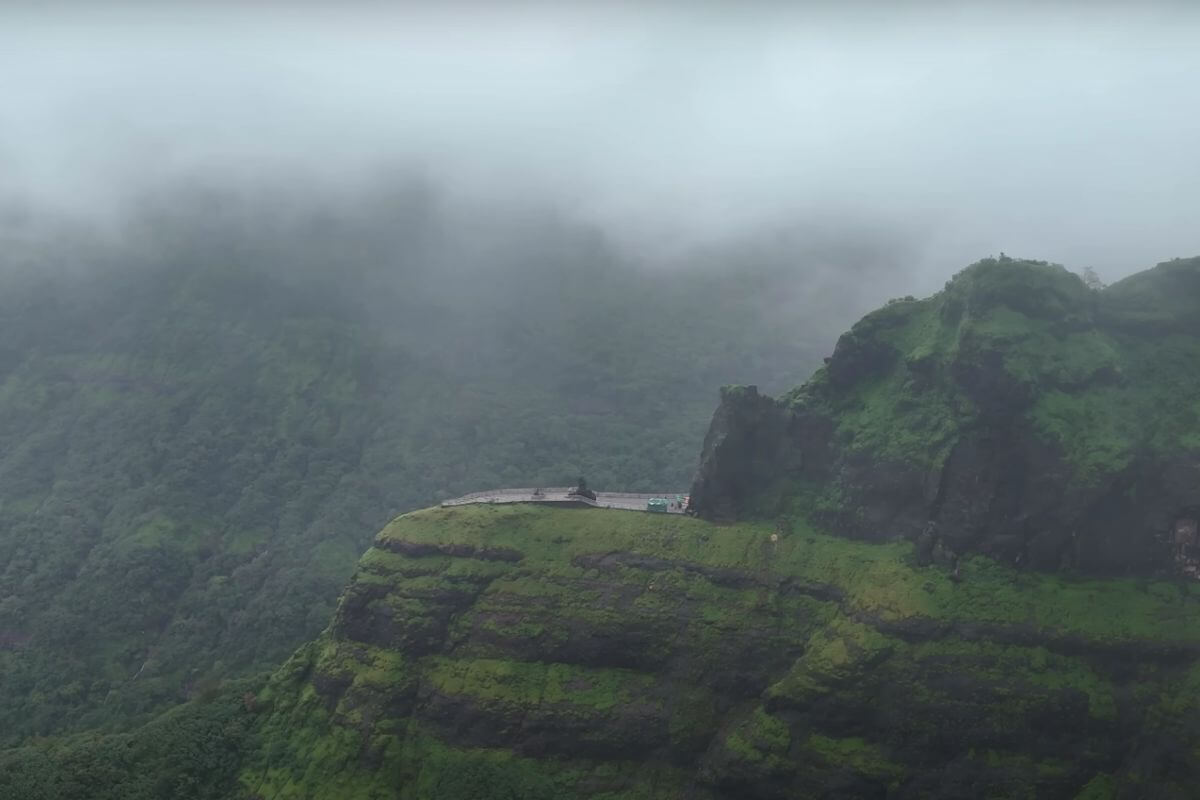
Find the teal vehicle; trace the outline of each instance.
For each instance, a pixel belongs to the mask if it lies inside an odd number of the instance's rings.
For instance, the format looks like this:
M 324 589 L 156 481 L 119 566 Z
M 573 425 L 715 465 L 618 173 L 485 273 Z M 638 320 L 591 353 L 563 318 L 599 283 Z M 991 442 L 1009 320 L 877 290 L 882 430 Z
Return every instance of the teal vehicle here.
M 668 513 L 668 502 L 666 499 L 658 498 L 653 498 L 648 500 L 646 510 L 649 512 L 664 513 Z

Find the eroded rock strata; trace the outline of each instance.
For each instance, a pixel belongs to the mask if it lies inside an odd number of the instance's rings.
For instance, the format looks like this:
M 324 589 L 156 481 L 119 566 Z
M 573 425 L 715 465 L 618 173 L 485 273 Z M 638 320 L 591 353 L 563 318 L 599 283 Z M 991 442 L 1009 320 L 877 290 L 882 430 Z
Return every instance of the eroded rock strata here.
M 853 541 L 818 532 L 799 521 L 782 534 L 773 522 L 717 526 L 701 520 L 598 510 L 476 506 L 411 513 L 391 524 L 364 558 L 326 634 L 293 657 L 263 694 L 263 747 L 247 764 L 242 783 L 261 797 L 782 798 L 1060 797 L 1191 796 L 1200 742 L 1200 590 L 1192 584 L 1121 579 L 1085 580 L 1014 570 L 983 557 L 964 558 L 958 578 L 941 566 L 918 566 L 914 544 Z

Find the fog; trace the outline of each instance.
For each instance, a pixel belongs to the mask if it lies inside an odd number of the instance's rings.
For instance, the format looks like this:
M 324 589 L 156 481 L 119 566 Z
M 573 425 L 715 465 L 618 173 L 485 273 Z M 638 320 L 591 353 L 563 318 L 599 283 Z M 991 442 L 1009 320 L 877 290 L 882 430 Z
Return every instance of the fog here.
M 930 291 L 967 262 L 1000 252 L 1095 268 L 1108 281 L 1166 258 L 1200 253 L 1200 103 L 1200 13 L 1179 4 L 925 4 L 820 6 L 786 12 L 770 6 L 456 5 L 437 12 L 406 5 L 280 4 L 249 10 L 219 4 L 97 5 L 11 6 L 0 12 L 0 168 L 9 207 L 112 224 L 180 183 L 351 208 L 393 182 L 427 185 L 461 219 L 503 220 L 540 212 L 597 229 L 629 258 L 648 264 L 712 263 L 732 248 L 799 248 L 816 270 L 838 260 L 812 258 L 813 240 L 829 251 L 870 241 L 897 244 L 883 280 L 864 289 L 872 303 L 891 293 Z

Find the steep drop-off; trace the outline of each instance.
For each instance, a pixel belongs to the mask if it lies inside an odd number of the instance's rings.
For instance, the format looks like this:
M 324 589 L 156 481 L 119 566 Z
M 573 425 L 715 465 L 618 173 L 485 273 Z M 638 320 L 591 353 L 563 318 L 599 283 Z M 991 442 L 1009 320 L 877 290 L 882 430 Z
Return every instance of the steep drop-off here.
M 904 798 L 1188 797 L 1195 784 L 1200 743 L 1200 586 L 1123 579 L 1072 580 L 1013 570 L 981 556 L 964 559 L 957 581 L 941 568 L 916 566 L 913 544 L 859 542 L 820 533 L 796 518 L 784 529 L 765 522 L 719 526 L 699 520 L 615 511 L 476 506 L 411 513 L 388 525 L 364 558 L 327 632 L 295 655 L 257 698 L 260 744 L 240 775 L 245 792 L 260 798 Z
M 921 559 L 950 563 L 966 552 L 986 553 L 1008 564 L 1100 574 L 1200 574 L 1195 523 L 1200 519 L 1200 286 L 1200 259 L 1170 261 L 1102 290 L 1089 289 L 1078 277 L 1058 266 L 1003 258 L 983 261 L 961 272 L 931 299 L 900 299 L 867 316 L 840 338 L 832 356 L 808 383 L 778 400 L 759 396 L 753 387 L 727 387 L 710 430 L 692 495 L 698 513 L 711 518 L 771 518 L 800 508 L 840 534 L 882 541 L 901 536 L 919 543 Z

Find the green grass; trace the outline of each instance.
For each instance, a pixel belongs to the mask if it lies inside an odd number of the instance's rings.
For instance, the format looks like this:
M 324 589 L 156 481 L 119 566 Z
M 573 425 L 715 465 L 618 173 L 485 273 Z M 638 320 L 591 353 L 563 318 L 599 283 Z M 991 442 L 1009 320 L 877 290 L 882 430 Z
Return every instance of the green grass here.
M 843 616 L 838 616 L 811 636 L 802 655 L 783 678 L 767 689 L 767 697 L 804 703 L 817 696 L 826 694 L 858 679 L 883 656 L 905 646 L 902 642 Z
M 565 591 L 544 579 L 551 576 L 583 577 L 588 571 L 570 564 L 578 556 L 610 552 L 627 552 L 664 559 L 695 567 L 730 568 L 766 583 L 786 578 L 833 585 L 846 592 L 846 611 L 866 613 L 889 622 L 915 618 L 1031 625 L 1039 630 L 1111 641 L 1146 639 L 1195 642 L 1200 625 L 1200 587 L 1137 579 L 1082 579 L 1010 569 L 982 556 L 963 560 L 963 582 L 953 582 L 943 569 L 913 567 L 911 543 L 866 543 L 823 534 L 801 520 L 793 522 L 794 533 L 771 542 L 774 524 L 750 522 L 718 527 L 692 518 L 597 510 L 562 511 L 531 506 L 474 506 L 418 511 L 399 518 L 382 531 L 378 538 L 435 543 L 450 542 L 517 549 L 525 558 L 508 572 L 535 571 L 539 579 L 528 590 L 552 593 Z M 457 559 L 465 565 L 485 564 L 474 559 Z
M 906 773 L 905 767 L 887 758 L 882 749 L 859 738 L 834 738 L 814 733 L 804 741 L 804 748 L 815 754 L 826 764 L 835 768 L 852 770 L 856 772 L 887 780 L 899 778 Z
M 577 706 L 586 711 L 605 712 L 643 697 L 654 682 L 652 677 L 627 670 L 589 668 L 566 664 L 532 663 L 494 659 L 460 660 L 432 659 L 426 663 L 422 678 L 429 686 L 443 693 L 468 696 L 482 702 L 494 702 L 530 708 L 541 706 Z
M 727 734 L 722 741 L 723 747 L 743 762 L 749 762 L 767 770 L 776 770 L 784 767 L 787 751 L 791 741 L 791 735 L 787 725 L 761 708 L 756 708 Z
M 376 712 L 402 689 L 421 699 L 437 694 L 473 709 L 497 727 L 528 719 L 539 725 L 585 724 L 590 732 L 578 741 L 606 742 L 625 707 L 647 708 L 668 719 L 668 748 L 704 748 L 720 742 L 710 769 L 746 780 L 775 780 L 811 768 L 848 770 L 879 786 L 893 785 L 913 768 L 893 754 L 912 737 L 936 737 L 938 721 L 920 718 L 921 708 L 956 708 L 965 701 L 940 689 L 938 675 L 971 681 L 984 698 L 1003 698 L 1003 706 L 990 711 L 999 725 L 1019 726 L 1047 703 L 1086 696 L 1084 714 L 1103 729 L 1117 719 L 1120 690 L 1112 674 L 1058 646 L 1065 641 L 1090 642 L 1099 654 L 1116 645 L 1195 645 L 1200 639 L 1200 594 L 1189 585 L 1153 581 L 1083 580 L 1013 570 L 981 557 L 964 560 L 962 583 L 951 582 L 943 569 L 915 567 L 910 543 L 870 543 L 829 536 L 796 518 L 789 534 L 772 543 L 773 525 L 753 523 L 719 526 L 690 518 L 615 511 L 483 505 L 423 510 L 398 517 L 376 540 L 517 550 L 521 560 L 501 563 L 467 555 L 407 557 L 377 546 L 364 556 L 355 580 L 388 590 L 381 602 L 403 596 L 407 613 L 428 614 L 417 598 L 468 582 L 475 597 L 445 629 L 453 650 L 416 658 L 340 636 L 336 626 L 281 671 L 264 697 L 272 710 L 262 733 L 262 750 L 241 778 L 266 798 L 317 797 L 372 798 L 388 781 L 420 796 L 469 797 L 481 781 L 540 796 L 677 796 L 688 783 L 656 759 L 626 767 L 608 759 L 520 758 L 504 747 L 466 749 L 413 718 Z M 796 721 L 794 713 L 821 702 L 869 702 L 881 684 L 897 687 L 914 707 L 906 728 L 838 736 Z M 747 631 L 799 656 L 773 676 L 760 702 L 720 700 L 725 689 L 707 684 L 731 669 Z M 642 669 L 605 667 L 540 658 L 581 630 L 619 635 L 649 624 L 638 646 L 659 665 Z M 1144 672 L 1145 704 L 1160 727 L 1193 712 L 1193 677 L 1167 670 Z M 988 756 L 1017 766 L 1031 788 L 1071 779 L 1059 763 L 1008 752 Z M 924 640 L 904 640 L 888 629 L 923 621 L 944 624 L 946 633 Z M 1033 642 L 1021 645 L 996 642 L 982 623 L 1031 631 Z M 312 676 L 345 676 L 341 694 L 328 699 L 315 691 Z M 842 593 L 839 601 L 782 591 L 789 584 Z M 361 752 L 386 754 L 387 770 L 359 767 Z M 629 771 L 609 795 L 597 775 L 612 769 Z M 588 565 L 595 556 L 610 557 L 604 568 Z

